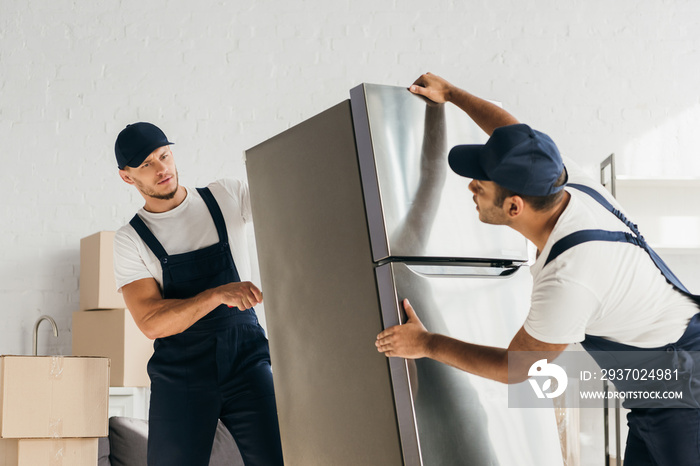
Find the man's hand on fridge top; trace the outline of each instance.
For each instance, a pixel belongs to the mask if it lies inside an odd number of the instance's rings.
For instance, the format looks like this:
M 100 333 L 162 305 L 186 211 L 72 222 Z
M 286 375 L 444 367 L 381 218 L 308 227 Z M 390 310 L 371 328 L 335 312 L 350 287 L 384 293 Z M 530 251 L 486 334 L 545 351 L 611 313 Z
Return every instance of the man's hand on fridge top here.
M 491 135 L 496 128 L 519 123 L 515 117 L 496 104 L 475 96 L 464 90 L 457 87 L 440 77 L 431 73 L 426 73 L 421 76 L 409 87 L 409 91 L 439 104 L 446 102 L 452 103 L 468 114 L 486 134 Z
M 378 351 L 383 353 L 388 357 L 401 357 L 409 359 L 426 358 L 430 340 L 432 334 L 428 332 L 421 322 L 407 299 L 403 299 L 403 303 L 408 319 L 406 323 L 388 328 L 379 334 L 375 343 Z
M 450 100 L 454 86 L 442 78 L 429 72 L 419 77 L 409 88 L 410 92 L 423 96 L 437 103 L 443 103 Z

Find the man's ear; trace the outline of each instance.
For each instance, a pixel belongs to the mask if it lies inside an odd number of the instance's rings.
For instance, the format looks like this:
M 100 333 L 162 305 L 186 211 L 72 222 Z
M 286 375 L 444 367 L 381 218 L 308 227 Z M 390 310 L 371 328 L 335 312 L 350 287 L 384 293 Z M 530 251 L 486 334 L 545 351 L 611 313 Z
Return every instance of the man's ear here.
M 135 184 L 133 180 L 130 176 L 128 172 L 125 170 L 120 169 L 119 172 L 119 174 L 123 181 L 131 185 Z
M 507 212 L 508 217 L 512 219 L 518 216 L 523 213 L 524 207 L 524 201 L 519 195 L 515 195 L 507 198 L 504 202 L 505 205 L 507 205 Z

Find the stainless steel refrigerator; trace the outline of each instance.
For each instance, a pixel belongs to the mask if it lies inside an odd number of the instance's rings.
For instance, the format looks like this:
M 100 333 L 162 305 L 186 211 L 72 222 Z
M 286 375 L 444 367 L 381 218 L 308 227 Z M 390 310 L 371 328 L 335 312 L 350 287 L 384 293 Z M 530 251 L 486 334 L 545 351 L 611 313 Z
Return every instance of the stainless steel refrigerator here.
M 528 309 L 531 279 L 526 267 L 527 245 L 523 237 L 505 227 L 480 223 L 466 179 L 453 174 L 447 164 L 448 148 L 461 143 L 483 143 L 487 137 L 465 113 L 450 105 L 435 105 L 401 87 L 364 84 L 351 90 L 349 99 L 246 151 L 246 160 L 285 463 L 292 466 L 338 465 L 562 465 L 556 421 L 553 410 L 507 408 L 507 385 L 480 378 L 428 359 L 385 358 L 374 346 L 376 334 L 406 318 L 399 301 L 408 297 L 427 329 L 478 344 L 505 347 L 523 323 Z

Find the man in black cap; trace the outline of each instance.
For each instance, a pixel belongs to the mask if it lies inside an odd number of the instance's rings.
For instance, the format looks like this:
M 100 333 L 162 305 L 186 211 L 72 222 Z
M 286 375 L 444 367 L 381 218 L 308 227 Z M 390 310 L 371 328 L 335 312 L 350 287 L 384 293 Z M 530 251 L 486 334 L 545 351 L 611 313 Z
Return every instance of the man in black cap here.
M 251 274 L 245 228 L 251 217 L 247 184 L 236 180 L 218 180 L 204 188 L 190 189 L 180 185 L 170 142 L 159 128 L 150 123 L 140 122 L 128 126 L 116 137 L 115 150 L 120 177 L 127 183 L 135 187 L 145 200 L 144 205 L 129 223 L 117 231 L 114 242 L 115 274 L 117 284 L 136 323 L 144 334 L 154 340 L 154 354 L 148 364 L 151 387 L 148 450 L 148 465 L 208 466 L 218 419 L 222 420 L 235 439 L 246 465 L 282 465 L 282 457 L 267 339 L 252 307 L 262 301 L 262 292 L 249 281 Z
M 620 207 L 601 185 L 586 176 L 570 161 L 565 167 L 556 145 L 548 136 L 520 123 L 505 110 L 456 87 L 431 73 L 421 76 L 409 89 L 438 103 L 451 102 L 466 112 L 490 137 L 486 144 L 456 146 L 449 153 L 449 163 L 453 171 L 472 180 L 469 184 L 480 220 L 492 224 L 510 226 L 536 245 L 538 257 L 530 268 L 533 279 L 533 289 L 528 317 L 507 348 L 485 347 L 428 332 L 407 300 L 403 302 L 408 318 L 406 324 L 388 328 L 377 336 L 376 347 L 387 356 L 414 358 L 428 357 L 480 376 L 506 383 L 520 382 L 526 378 L 532 361 L 521 358 L 520 367 L 508 369 L 508 352 L 546 352 L 555 356 L 570 344 L 579 342 L 603 368 L 615 368 L 621 359 L 615 360 L 609 356 L 625 351 L 631 361 L 640 354 L 668 353 L 668 361 L 687 361 L 679 366 L 679 386 L 685 382 L 688 396 L 677 409 L 661 403 L 651 408 L 633 408 L 628 416 L 629 431 L 624 462 L 631 465 L 700 465 L 700 398 L 697 393 L 698 375 L 693 373 L 693 354 L 700 349 L 700 297 L 690 294 L 648 245 L 632 222 L 626 219 Z M 629 381 L 615 381 L 620 392 L 644 388 L 633 380 Z

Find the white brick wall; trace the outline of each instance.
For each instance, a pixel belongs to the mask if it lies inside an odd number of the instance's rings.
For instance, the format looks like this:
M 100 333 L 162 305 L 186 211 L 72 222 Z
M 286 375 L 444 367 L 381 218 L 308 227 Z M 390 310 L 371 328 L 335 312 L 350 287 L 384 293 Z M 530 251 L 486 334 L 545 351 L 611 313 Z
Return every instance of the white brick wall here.
M 516 116 L 553 135 L 563 151 L 590 167 L 614 150 L 620 157 L 621 173 L 700 176 L 700 159 L 694 134 L 700 117 L 700 96 L 697 87 L 700 65 L 700 3 L 693 1 L 587 1 L 444 0 L 425 3 L 414 0 L 321 1 L 243 0 L 196 3 L 182 0 L 89 0 L 0 0 L 0 155 L 4 174 L 0 186 L 0 313 L 0 354 L 29 353 L 33 321 L 44 312 L 56 317 L 61 334 L 56 342 L 42 326 L 39 351 L 52 354 L 69 353 L 71 314 L 78 306 L 79 239 L 100 230 L 116 229 L 131 217 L 142 199 L 118 178 L 113 157 L 113 141 L 121 127 L 138 119 L 157 122 L 173 140 L 183 183 L 202 184 L 221 175 L 245 177 L 242 151 L 348 97 L 348 89 L 362 82 L 408 85 L 423 71 L 434 71 L 482 96 L 501 100 Z M 644 144 L 650 137 L 665 143 Z

